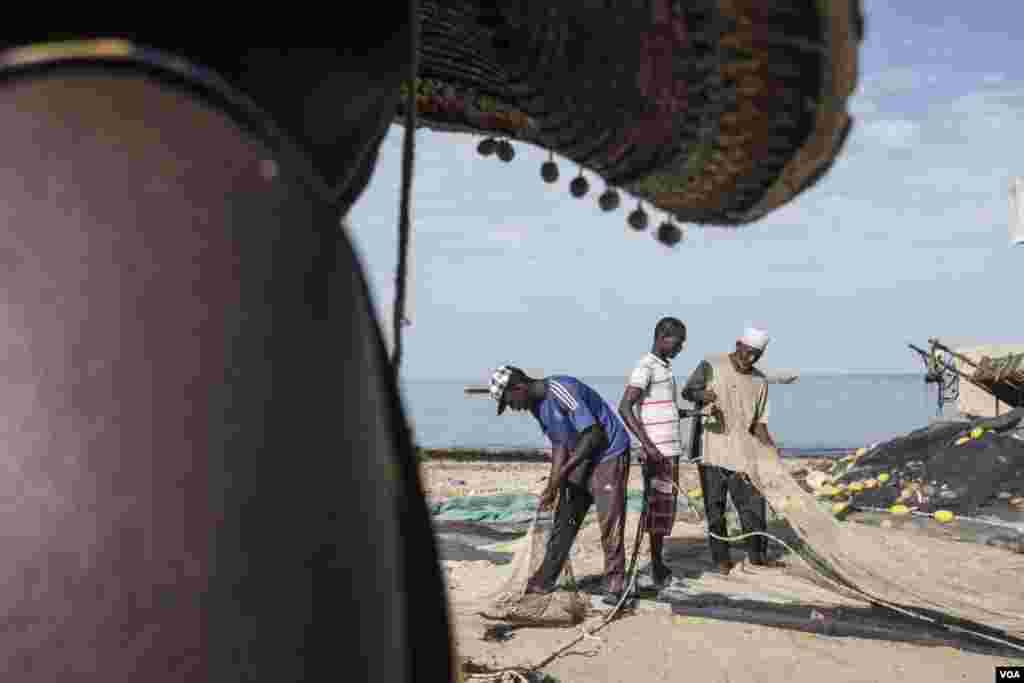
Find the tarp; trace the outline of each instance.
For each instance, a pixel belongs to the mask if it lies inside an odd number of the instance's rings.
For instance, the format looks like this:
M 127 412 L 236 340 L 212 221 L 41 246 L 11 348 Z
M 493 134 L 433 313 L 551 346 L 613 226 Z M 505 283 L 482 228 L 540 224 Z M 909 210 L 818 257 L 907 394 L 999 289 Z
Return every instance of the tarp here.
M 534 518 L 539 498 L 532 494 L 498 494 L 487 496 L 463 496 L 436 502 L 431 506 L 431 511 L 435 519 L 446 521 L 463 521 L 508 523 L 529 522 Z M 627 511 L 638 512 L 642 509 L 642 491 L 634 490 L 627 493 Z M 684 495 L 679 498 L 679 507 L 681 511 L 687 510 L 689 504 Z

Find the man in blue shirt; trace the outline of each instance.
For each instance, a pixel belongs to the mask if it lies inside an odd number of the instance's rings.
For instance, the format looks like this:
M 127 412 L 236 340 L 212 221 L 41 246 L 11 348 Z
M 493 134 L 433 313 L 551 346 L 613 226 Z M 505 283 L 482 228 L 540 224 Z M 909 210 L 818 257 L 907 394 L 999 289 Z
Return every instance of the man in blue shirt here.
M 547 486 L 541 496 L 541 509 L 549 509 L 558 500 L 553 527 L 543 562 L 528 584 L 527 591 L 542 593 L 553 591 L 579 529 L 592 504 L 596 504 L 605 556 L 606 595 L 604 601 L 611 605 L 619 604 L 625 585 L 625 559 L 624 534 L 630 439 L 621 419 L 596 391 L 573 377 L 558 375 L 539 380 L 530 378 L 518 367 L 503 365 L 492 374 L 490 394 L 498 403 L 497 414 L 501 415 L 506 408 L 530 411 L 552 444 L 552 466 Z

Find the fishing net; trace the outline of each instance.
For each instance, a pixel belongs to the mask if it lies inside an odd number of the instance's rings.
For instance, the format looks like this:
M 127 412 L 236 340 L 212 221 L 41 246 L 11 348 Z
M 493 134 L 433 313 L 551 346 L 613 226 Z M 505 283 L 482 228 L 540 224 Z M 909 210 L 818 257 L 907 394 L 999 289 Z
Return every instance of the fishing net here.
M 1020 581 L 1024 566 L 1024 556 L 985 547 L 972 546 L 968 551 L 963 544 L 918 536 L 910 533 L 842 523 L 819 505 L 813 495 L 803 490 L 781 463 L 775 450 L 756 443 L 749 449 L 744 470 L 775 510 L 784 516 L 801 541 L 795 551 L 821 574 L 829 578 L 837 591 L 868 601 L 950 623 L 971 622 L 997 629 L 1016 637 L 1024 637 L 1024 582 Z
M 777 450 L 752 437 L 743 426 L 753 421 L 753 390 L 724 357 L 716 361 L 713 388 L 726 419 L 717 421 L 714 433 L 704 433 L 704 460 L 726 458 L 729 467 L 745 473 L 774 509 L 785 518 L 799 540 L 795 550 L 836 592 L 903 611 L 921 618 L 953 623 L 966 622 L 987 626 L 1018 637 L 1024 636 L 1024 583 L 1019 580 L 1024 567 L 1024 555 L 1012 554 L 992 548 L 973 546 L 968 551 L 963 544 L 918 536 L 899 530 L 889 530 L 839 522 L 829 509 L 822 507 L 813 494 L 804 490 L 781 462 Z M 921 451 L 932 438 L 928 435 L 916 435 L 905 445 L 908 451 Z
M 542 512 L 538 510 L 527 533 L 518 543 L 509 574 L 499 588 L 483 598 L 484 606 L 480 613 L 487 618 L 521 624 L 543 626 L 567 626 L 577 624 L 583 620 L 588 604 L 578 593 L 572 567 L 571 556 L 566 562 L 559 577 L 556 591 L 544 594 L 526 592 L 529 582 L 541 566 L 554 523 L 553 512 Z

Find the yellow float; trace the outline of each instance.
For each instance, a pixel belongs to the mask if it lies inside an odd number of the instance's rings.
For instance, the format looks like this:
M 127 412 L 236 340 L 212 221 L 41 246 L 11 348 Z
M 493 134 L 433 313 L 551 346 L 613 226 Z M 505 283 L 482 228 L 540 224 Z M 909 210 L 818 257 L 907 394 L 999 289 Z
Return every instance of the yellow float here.
M 951 511 L 945 510 L 940 510 L 935 512 L 933 516 L 937 521 L 944 522 L 948 522 L 953 520 L 955 516 Z

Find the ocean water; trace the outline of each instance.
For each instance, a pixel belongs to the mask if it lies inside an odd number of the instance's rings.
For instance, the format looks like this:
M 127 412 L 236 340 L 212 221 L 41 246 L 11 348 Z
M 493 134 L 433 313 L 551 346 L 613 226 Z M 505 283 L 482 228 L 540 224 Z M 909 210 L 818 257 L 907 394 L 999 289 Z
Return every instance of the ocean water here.
M 832 450 L 848 450 L 882 441 L 925 426 L 936 413 L 935 387 L 925 384 L 923 374 L 870 375 L 866 374 L 801 376 L 797 382 L 789 385 L 774 384 L 769 387 L 770 406 L 769 429 L 777 443 L 791 455 Z M 508 411 L 500 417 L 495 415 L 496 404 L 487 397 L 467 396 L 463 390 L 465 386 L 482 382 L 478 379 L 458 381 L 408 381 L 403 385 L 404 400 L 418 446 L 432 448 L 472 448 L 489 449 L 544 448 L 548 445 L 531 415 Z M 615 408 L 624 390 L 624 377 L 580 377 Z M 680 387 L 685 378 L 677 377 Z

